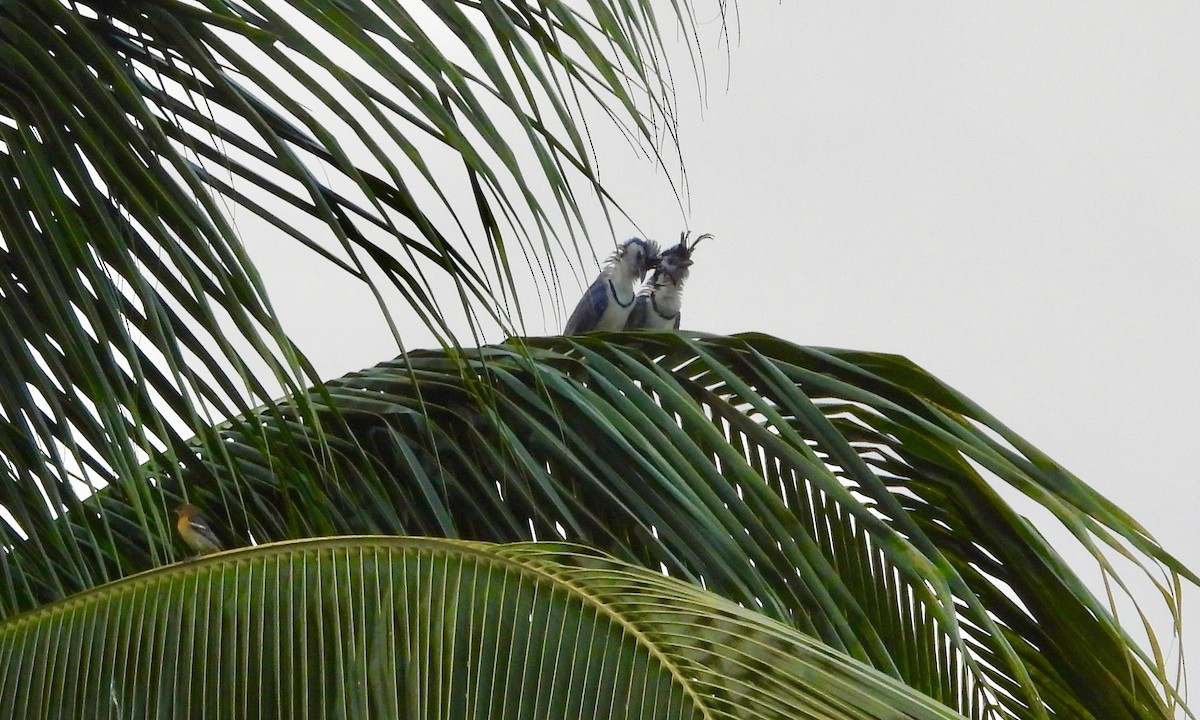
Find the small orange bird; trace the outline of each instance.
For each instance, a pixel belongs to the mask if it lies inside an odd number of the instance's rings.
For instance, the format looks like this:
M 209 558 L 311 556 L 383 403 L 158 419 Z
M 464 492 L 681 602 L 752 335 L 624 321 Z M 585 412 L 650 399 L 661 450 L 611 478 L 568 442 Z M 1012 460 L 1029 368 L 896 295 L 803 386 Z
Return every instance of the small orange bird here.
M 217 552 L 222 549 L 220 542 L 212 530 L 199 515 L 199 509 L 189 504 L 185 504 L 174 510 L 178 516 L 176 526 L 179 534 L 186 544 L 201 555 L 205 555 Z

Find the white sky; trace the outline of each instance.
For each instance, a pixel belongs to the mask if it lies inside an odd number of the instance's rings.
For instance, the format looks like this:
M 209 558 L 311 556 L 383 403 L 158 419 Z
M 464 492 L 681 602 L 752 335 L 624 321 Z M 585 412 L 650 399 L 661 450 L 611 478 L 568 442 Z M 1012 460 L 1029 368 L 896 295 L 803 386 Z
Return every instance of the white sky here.
M 602 178 L 638 224 L 615 228 L 619 238 L 644 233 L 669 243 L 684 226 L 718 235 L 698 250 L 684 305 L 684 327 L 716 332 L 763 331 L 800 343 L 905 354 L 970 397 L 1126 510 L 1191 567 L 1200 569 L 1200 477 L 1194 457 L 1200 426 L 1200 323 L 1200 4 L 1123 2 L 866 3 L 793 1 L 776 5 L 740 2 L 740 37 L 726 62 L 716 21 L 701 26 L 711 90 L 702 112 L 680 82 L 682 140 L 691 189 L 689 215 L 676 205 L 661 174 L 616 143 L 599 155 Z M 396 352 L 384 333 L 328 340 L 328 328 L 340 311 L 312 287 L 304 298 L 275 300 L 306 316 L 323 339 L 303 347 L 332 376 L 389 358 Z M 578 289 L 564 272 L 568 310 Z

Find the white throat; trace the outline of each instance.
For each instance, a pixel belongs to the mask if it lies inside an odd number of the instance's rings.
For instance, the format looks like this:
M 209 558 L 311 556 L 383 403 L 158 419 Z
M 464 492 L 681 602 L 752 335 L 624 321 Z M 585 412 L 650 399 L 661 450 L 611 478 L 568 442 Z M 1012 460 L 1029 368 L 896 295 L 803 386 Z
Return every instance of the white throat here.
M 665 317 L 671 317 L 678 314 L 681 308 L 682 300 L 682 287 L 674 283 L 666 283 L 655 288 L 652 296 L 655 311 Z
M 626 263 L 619 260 L 614 260 L 604 269 L 604 274 L 611 285 L 613 293 L 621 304 L 626 304 L 632 301 L 635 295 L 634 285 L 638 278 L 638 273 L 626 267 Z

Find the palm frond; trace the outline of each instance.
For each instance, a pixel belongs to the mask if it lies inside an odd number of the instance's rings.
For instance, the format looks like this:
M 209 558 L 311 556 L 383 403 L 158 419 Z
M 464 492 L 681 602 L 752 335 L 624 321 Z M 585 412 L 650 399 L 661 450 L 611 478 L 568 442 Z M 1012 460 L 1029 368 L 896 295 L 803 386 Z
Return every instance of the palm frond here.
M 178 485 L 164 474 L 162 510 L 184 493 L 207 502 L 234 544 L 331 532 L 433 535 L 492 541 L 565 540 L 599 548 L 622 559 L 687 580 L 785 624 L 902 681 L 969 717 L 1169 717 L 1178 703 L 1162 658 L 1141 648 L 1044 539 L 996 491 L 995 482 L 1008 484 L 1051 511 L 1109 567 L 1105 546 L 1131 554 L 1146 567 L 1197 579 L 1111 504 L 959 394 L 900 357 L 799 346 L 764 336 L 717 337 L 643 334 L 518 340 L 469 352 L 421 351 L 326 384 L 306 400 L 320 409 L 329 455 L 294 416 L 253 415 L 222 431 L 235 468 L 199 454 L 206 469 Z M 53 587 L 36 561 L 20 551 L 8 558 L 8 585 Z M 96 497 L 108 513 L 120 514 L 126 491 L 116 486 Z M 162 544 L 163 536 L 130 534 L 128 543 Z M 67 554 L 51 562 L 67 569 L 87 556 Z M 42 601 L 24 596 L 21 607 Z
M 786 627 L 684 583 L 579 548 L 543 543 L 501 546 L 440 540 L 369 537 L 298 541 L 239 551 L 165 568 L 117 582 L 0 625 L 0 706 L 25 719 L 186 715 L 195 718 L 257 717 L 612 718 L 733 718 L 794 720 L 804 718 L 951 720 L 960 716 L 885 676 Z
M 7 465 L 0 493 L 0 547 L 35 539 L 54 557 L 88 557 L 58 568 L 41 559 L 49 587 L 26 587 L 9 597 L 58 596 L 166 559 L 160 542 L 132 550 L 128 525 L 163 528 L 146 479 L 190 465 L 197 445 L 208 462 L 231 466 L 241 448 L 229 446 L 213 426 L 288 396 L 297 400 L 285 410 L 319 446 L 326 438 L 303 389 L 319 381 L 279 322 L 252 257 L 270 243 L 287 240 L 307 248 L 370 288 L 383 307 L 386 292 L 447 347 L 457 342 L 447 319 L 454 311 L 510 326 L 518 313 L 512 256 L 523 252 L 533 272 L 555 279 L 558 265 L 540 263 L 575 244 L 579 213 L 576 185 L 596 192 L 581 102 L 599 104 L 649 143 L 673 116 L 660 62 L 659 21 L 647 3 L 433 3 L 417 6 L 392 1 L 319 3 L 147 0 L 18 0 L 0 3 L 0 370 L 0 453 Z M 130 482 L 120 518 L 84 509 L 84 498 L 117 481 Z M 105 541 L 62 535 L 59 517 L 68 511 Z M 671 22 L 688 22 L 681 6 Z

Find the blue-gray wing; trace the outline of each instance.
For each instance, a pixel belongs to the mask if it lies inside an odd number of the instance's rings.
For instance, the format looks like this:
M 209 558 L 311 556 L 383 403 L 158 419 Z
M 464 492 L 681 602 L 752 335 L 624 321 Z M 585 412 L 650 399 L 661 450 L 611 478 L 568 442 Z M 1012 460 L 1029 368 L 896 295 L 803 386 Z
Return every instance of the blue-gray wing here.
M 681 313 L 677 313 L 675 317 L 673 328 L 677 330 L 680 329 L 681 317 Z
M 648 325 L 650 306 L 649 297 L 644 295 L 638 295 L 636 299 L 627 319 L 624 327 L 626 330 L 637 329 L 645 329 Z
M 562 334 L 569 335 L 590 331 L 595 328 L 608 306 L 609 298 L 608 288 L 602 277 L 598 278 L 586 291 L 568 320 Z

